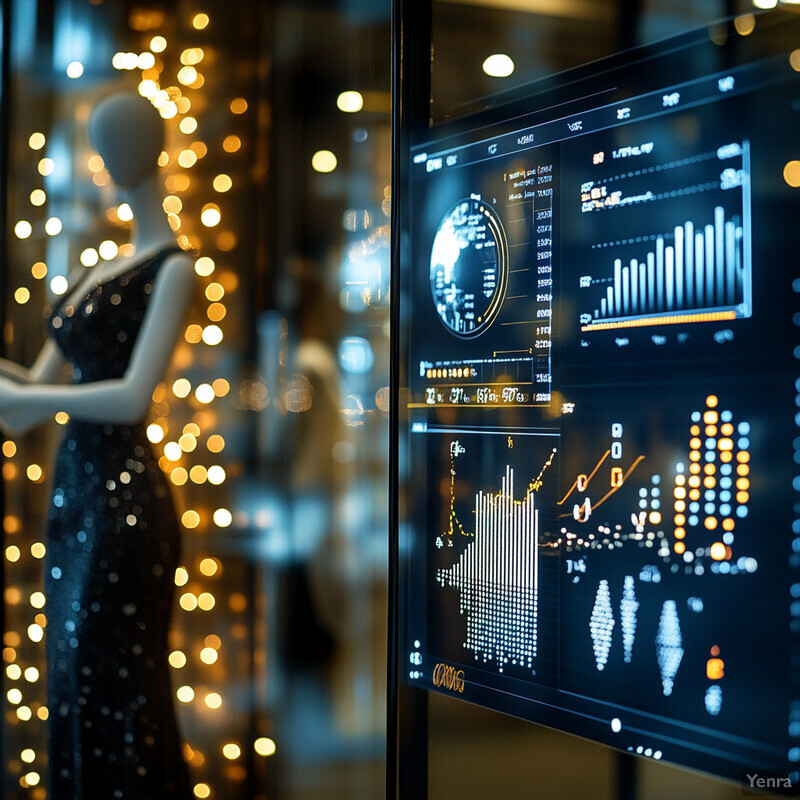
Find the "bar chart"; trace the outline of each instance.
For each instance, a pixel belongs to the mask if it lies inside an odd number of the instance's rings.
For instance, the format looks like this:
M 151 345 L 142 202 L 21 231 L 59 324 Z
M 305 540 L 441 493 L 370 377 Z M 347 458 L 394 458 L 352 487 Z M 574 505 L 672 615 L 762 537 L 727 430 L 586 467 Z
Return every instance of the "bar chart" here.
M 660 235 L 655 238 L 654 247 L 640 258 L 631 258 L 628 264 L 616 257 L 604 294 L 588 319 L 583 318 L 582 330 L 637 326 L 684 321 L 704 321 L 749 316 L 749 259 L 745 258 L 745 230 L 739 217 L 728 218 L 722 205 L 713 209 L 713 221 L 695 226 L 692 220 L 676 226 L 670 237 Z
M 501 673 L 509 663 L 532 669 L 537 650 L 538 548 L 538 516 L 532 491 L 528 490 L 523 500 L 514 500 L 514 470 L 508 465 L 499 492 L 479 491 L 475 497 L 475 525 L 474 540 L 460 556 L 459 561 L 450 568 L 438 571 L 437 579 L 441 585 L 458 590 L 461 594 L 461 613 L 467 616 L 466 637 L 462 645 L 485 662 L 492 662 Z
M 587 183 L 584 197 L 605 194 L 607 203 L 583 203 L 582 225 L 592 224 L 596 239 L 586 251 L 578 281 L 583 297 L 580 319 L 581 331 L 589 331 L 735 319 L 751 316 L 751 282 L 749 142 L 733 142 L 707 151 Z

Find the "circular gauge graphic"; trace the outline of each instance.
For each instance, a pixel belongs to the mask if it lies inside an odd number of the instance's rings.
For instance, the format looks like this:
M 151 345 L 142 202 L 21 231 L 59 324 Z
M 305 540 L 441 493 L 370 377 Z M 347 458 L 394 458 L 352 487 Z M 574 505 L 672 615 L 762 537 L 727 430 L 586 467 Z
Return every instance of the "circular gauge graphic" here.
M 483 333 L 494 321 L 504 300 L 508 279 L 508 245 L 500 219 L 493 207 L 478 199 L 462 199 L 447 211 L 438 228 L 433 243 L 430 262 L 430 280 L 432 293 L 438 315 L 450 332 L 461 338 L 473 338 Z

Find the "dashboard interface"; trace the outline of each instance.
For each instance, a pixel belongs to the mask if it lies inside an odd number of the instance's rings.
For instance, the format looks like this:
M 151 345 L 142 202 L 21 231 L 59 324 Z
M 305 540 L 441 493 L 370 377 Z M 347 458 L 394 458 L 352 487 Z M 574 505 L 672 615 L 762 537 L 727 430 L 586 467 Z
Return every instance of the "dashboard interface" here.
M 746 769 L 796 770 L 800 762 L 800 238 L 800 16 L 766 14 L 745 37 L 731 24 L 558 77 L 544 88 L 422 133 L 409 152 L 401 280 L 401 476 L 404 483 L 401 546 L 406 562 L 402 595 L 404 680 L 568 731 L 637 754 L 739 779 Z

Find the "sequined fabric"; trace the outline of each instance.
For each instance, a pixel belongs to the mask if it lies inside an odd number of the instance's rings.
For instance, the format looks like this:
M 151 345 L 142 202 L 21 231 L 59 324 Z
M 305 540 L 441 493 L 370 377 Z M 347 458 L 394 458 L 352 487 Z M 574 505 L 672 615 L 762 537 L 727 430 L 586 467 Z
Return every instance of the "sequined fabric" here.
M 56 457 L 48 529 L 46 568 L 49 755 L 48 796 L 51 800 L 117 798 L 143 800 L 190 798 L 189 776 L 182 756 L 169 679 L 167 635 L 174 590 L 174 573 L 179 557 L 179 528 L 166 481 L 148 444 L 143 425 L 96 424 L 73 419 L 68 423 Z M 121 377 L 126 370 L 159 268 L 173 251 L 165 251 L 93 289 L 77 302 L 58 306 L 49 320 L 50 333 L 73 364 L 73 381 L 79 383 Z

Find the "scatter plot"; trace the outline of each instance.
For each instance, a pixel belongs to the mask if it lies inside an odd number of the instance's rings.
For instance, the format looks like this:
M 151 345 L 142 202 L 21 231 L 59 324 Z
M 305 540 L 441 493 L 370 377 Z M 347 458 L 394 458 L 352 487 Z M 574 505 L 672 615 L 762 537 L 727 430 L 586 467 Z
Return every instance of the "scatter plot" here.
M 678 671 L 684 652 L 680 627 L 675 600 L 668 600 L 663 603 L 656 639 L 656 650 L 657 660 L 661 675 L 663 693 L 666 697 L 672 693 L 675 677 Z
M 708 687 L 705 696 L 705 707 L 707 712 L 713 716 L 716 716 L 720 714 L 722 707 L 722 688 L 718 685 L 713 685 Z
M 634 578 L 631 576 L 626 576 L 624 580 L 623 596 L 620 605 L 620 616 L 623 641 L 624 660 L 627 664 L 631 662 L 636 630 L 637 618 L 637 612 L 639 607 L 639 603 L 636 599 Z
M 598 670 L 602 671 L 608 661 L 609 653 L 612 641 L 612 634 L 615 623 L 611 603 L 608 580 L 601 580 L 598 586 L 596 598 L 590 621 L 590 630 L 593 646 L 595 661 Z

